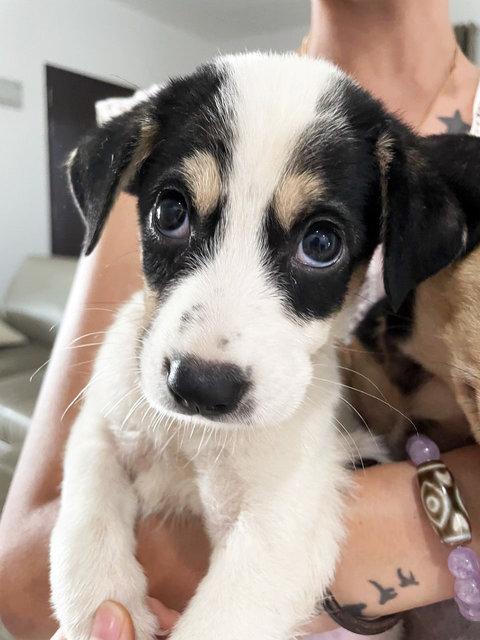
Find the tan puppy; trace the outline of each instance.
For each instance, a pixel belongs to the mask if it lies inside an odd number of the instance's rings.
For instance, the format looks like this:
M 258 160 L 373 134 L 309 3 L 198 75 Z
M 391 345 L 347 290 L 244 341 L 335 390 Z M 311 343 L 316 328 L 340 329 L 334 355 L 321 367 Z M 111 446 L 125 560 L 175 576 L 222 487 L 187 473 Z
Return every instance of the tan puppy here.
M 403 445 L 406 437 L 413 429 L 413 422 L 419 430 L 431 434 L 444 450 L 469 442 L 472 436 L 480 443 L 480 316 L 476 302 L 480 299 L 480 247 L 476 247 L 464 258 L 455 262 L 418 286 L 398 312 L 394 313 L 385 298 L 373 306 L 356 330 L 352 342 L 340 349 L 345 382 L 350 388 L 355 405 L 374 432 L 383 434 L 398 457 L 403 457 Z

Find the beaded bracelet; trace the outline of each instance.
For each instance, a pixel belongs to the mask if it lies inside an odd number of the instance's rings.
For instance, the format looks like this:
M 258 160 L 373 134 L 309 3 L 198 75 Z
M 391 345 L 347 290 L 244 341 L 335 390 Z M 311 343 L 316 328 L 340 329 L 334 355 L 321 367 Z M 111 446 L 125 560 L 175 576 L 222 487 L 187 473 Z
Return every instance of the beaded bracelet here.
M 410 437 L 406 444 L 408 456 L 417 467 L 417 475 L 420 488 L 422 504 L 429 521 L 443 543 L 455 547 L 450 553 L 448 560 L 449 571 L 455 576 L 455 599 L 462 615 L 470 621 L 480 622 L 480 561 L 473 550 L 462 546 L 471 542 L 472 536 L 470 519 L 453 476 L 447 467 L 440 459 L 440 452 L 437 444 L 423 434 Z

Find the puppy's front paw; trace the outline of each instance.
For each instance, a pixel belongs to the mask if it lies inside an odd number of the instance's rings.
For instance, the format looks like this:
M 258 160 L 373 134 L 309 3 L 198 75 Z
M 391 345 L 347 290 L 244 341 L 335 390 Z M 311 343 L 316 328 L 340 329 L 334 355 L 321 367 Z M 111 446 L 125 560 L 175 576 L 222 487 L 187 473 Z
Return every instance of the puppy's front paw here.
M 118 602 L 126 608 L 132 619 L 135 631 L 135 640 L 153 640 L 158 629 L 157 620 L 146 604 L 147 584 L 142 568 L 134 558 L 125 559 L 114 567 L 100 560 L 96 563 L 87 563 L 84 556 L 82 566 L 74 560 L 52 563 L 51 571 L 52 603 L 58 620 L 67 640 L 89 640 L 92 627 L 94 615 L 100 605 L 106 600 Z
M 74 630 L 64 631 L 62 628 L 59 634 L 62 639 L 73 640 L 96 637 L 100 628 L 104 631 L 105 627 L 110 629 L 112 616 L 119 616 L 119 622 L 122 629 L 124 613 L 117 607 L 103 604 L 99 617 L 90 624 L 79 623 Z M 135 640 L 153 640 L 158 632 L 158 627 L 156 619 L 147 607 L 140 606 L 137 611 L 129 612 L 132 619 L 135 632 Z M 95 627 L 98 623 L 99 628 Z

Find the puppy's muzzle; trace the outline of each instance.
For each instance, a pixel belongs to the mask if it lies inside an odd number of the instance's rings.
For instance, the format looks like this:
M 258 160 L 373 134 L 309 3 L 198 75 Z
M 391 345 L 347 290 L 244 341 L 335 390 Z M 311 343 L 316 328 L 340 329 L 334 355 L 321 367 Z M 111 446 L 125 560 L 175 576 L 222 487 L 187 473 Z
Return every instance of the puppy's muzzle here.
M 166 363 L 167 375 L 167 386 L 178 407 L 182 409 L 182 413 L 197 414 L 213 418 L 234 412 L 238 407 L 249 385 L 249 381 L 237 365 L 204 361 L 188 356 L 183 356 L 171 360 Z

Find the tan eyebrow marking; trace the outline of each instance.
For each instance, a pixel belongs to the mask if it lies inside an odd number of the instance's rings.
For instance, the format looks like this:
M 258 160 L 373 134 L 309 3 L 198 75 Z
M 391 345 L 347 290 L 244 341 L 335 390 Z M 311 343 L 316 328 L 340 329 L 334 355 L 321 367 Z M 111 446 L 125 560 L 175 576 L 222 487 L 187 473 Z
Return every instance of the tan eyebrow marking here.
M 139 167 L 152 151 L 155 139 L 158 134 L 158 126 L 156 123 L 146 120 L 141 124 L 138 142 L 132 156 L 132 159 L 122 176 L 119 183 L 118 192 L 126 188 L 135 175 Z
M 320 177 L 308 172 L 288 174 L 282 179 L 274 195 L 273 204 L 276 215 L 282 227 L 287 230 L 291 228 L 299 214 L 311 203 L 319 199 L 325 192 L 325 187 L 323 182 Z
M 215 208 L 220 198 L 222 185 L 219 167 L 217 161 L 211 153 L 204 151 L 196 151 L 195 153 L 184 160 L 182 169 L 184 173 L 185 179 L 192 195 L 193 201 L 199 215 L 204 216 L 209 215 Z

